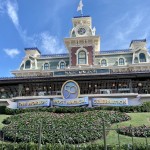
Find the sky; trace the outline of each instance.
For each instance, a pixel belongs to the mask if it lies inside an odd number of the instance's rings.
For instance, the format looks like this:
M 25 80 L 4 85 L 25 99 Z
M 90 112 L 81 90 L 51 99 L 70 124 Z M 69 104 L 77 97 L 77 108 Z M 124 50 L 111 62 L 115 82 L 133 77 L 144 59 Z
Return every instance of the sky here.
M 36 47 L 40 50 L 42 54 L 68 53 L 64 45 L 63 40 L 65 37 L 69 37 L 69 33 L 72 28 L 72 18 L 76 16 L 80 16 L 80 12 L 77 12 L 77 8 L 80 0 L 0 0 L 0 77 L 8 77 L 12 76 L 11 73 L 12 70 L 17 70 L 25 54 L 24 48 L 29 48 Z M 92 17 L 93 25 L 96 29 L 96 34 L 100 35 L 101 41 L 101 50 L 107 50 L 128 49 L 130 44 L 131 40 L 144 39 L 146 38 L 147 42 L 147 47 L 149 50 L 150 46 L 150 0 L 107 0 L 83 0 L 83 15 L 89 15 Z

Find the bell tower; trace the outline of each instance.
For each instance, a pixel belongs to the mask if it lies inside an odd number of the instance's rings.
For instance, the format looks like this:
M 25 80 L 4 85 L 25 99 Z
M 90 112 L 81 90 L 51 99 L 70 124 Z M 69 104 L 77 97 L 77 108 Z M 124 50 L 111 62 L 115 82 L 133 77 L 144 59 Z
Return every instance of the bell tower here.
M 96 34 L 96 30 L 95 26 L 93 29 L 92 24 L 92 18 L 89 16 L 77 16 L 79 17 L 74 17 L 72 20 L 73 26 L 72 30 L 70 32 L 70 37 L 64 39 L 65 45 L 69 52 L 70 60 L 70 66 L 90 66 L 95 64 L 95 53 L 99 53 L 100 51 L 100 36 L 97 36 Z
M 100 49 L 100 36 L 96 36 L 96 30 L 95 26 L 93 29 L 92 24 L 92 18 L 89 16 L 83 16 L 83 11 L 82 9 L 84 5 L 83 4 L 82 0 L 80 0 L 79 5 L 77 9 L 77 11 L 80 11 L 81 15 L 81 16 L 74 17 L 72 20 L 73 26 L 72 30 L 70 32 L 70 38 L 66 38 L 64 39 L 65 45 L 69 52 L 70 66 L 87 66 L 91 66 L 95 64 L 95 53 L 99 53 Z

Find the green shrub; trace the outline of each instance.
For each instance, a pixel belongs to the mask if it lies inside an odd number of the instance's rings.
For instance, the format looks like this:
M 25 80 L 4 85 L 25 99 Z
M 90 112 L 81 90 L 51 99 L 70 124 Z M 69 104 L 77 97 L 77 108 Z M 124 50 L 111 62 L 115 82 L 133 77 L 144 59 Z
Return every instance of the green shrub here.
M 81 145 L 82 146 L 75 145 L 63 144 L 65 145 L 57 144 L 46 144 L 41 146 L 41 150 L 104 150 L 104 146 L 97 144 Z M 0 150 L 38 150 L 38 145 L 34 143 L 26 143 L 28 144 L 24 143 L 0 143 Z M 139 144 L 129 145 L 126 144 L 121 146 L 121 150 L 133 150 L 131 149 L 138 150 L 149 150 L 150 148 L 150 147 L 149 145 L 146 149 L 146 145 L 142 144 Z M 107 150 L 118 150 L 118 146 L 114 145 L 109 145 L 108 147 L 107 145 Z
M 129 126 L 127 127 L 121 127 L 118 131 L 119 134 L 127 135 L 133 137 L 131 136 L 140 137 L 150 137 L 150 127 L 143 125 L 142 126 L 134 127 Z
M 2 123 L 7 125 L 11 123 L 11 121 L 10 117 L 7 118 L 2 121 Z
M 5 112 L 6 106 L 0 106 L 0 114 L 5 114 Z
M 25 141 L 30 142 L 28 141 L 38 142 L 39 130 L 39 122 L 42 122 L 42 134 L 43 136 L 42 141 L 45 143 L 69 143 L 74 144 L 83 143 L 99 139 L 102 137 L 102 129 L 103 119 L 104 119 L 106 127 L 110 127 L 111 124 L 123 121 L 130 119 L 130 117 L 124 113 L 117 112 L 113 111 L 101 111 L 97 110 L 93 111 L 90 111 L 81 113 L 69 114 L 64 113 L 58 114 L 59 113 L 39 112 L 31 112 L 14 115 L 8 118 L 8 122 L 12 122 L 3 128 L 2 130 L 5 135 L 5 139 L 9 141 L 13 141 L 16 139 L 17 142 Z M 16 131 L 11 131 L 15 129 L 19 130 L 16 135 Z M 7 122 L 7 119 L 5 119 L 5 122 Z

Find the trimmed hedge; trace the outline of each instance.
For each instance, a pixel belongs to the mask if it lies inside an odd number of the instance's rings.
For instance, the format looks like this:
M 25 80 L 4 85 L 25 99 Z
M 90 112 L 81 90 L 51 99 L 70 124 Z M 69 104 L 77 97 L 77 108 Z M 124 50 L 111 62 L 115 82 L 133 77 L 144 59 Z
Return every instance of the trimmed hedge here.
M 81 113 L 69 114 L 62 114 L 64 113 L 59 114 L 46 112 L 31 112 L 15 115 L 12 116 L 7 118 L 4 122 L 8 124 L 8 125 L 2 128 L 2 132 L 3 132 L 5 136 L 5 140 L 10 141 L 14 141 L 21 142 L 25 141 L 29 142 L 32 141 L 35 143 L 39 142 L 38 141 L 39 133 L 39 128 L 38 123 L 42 122 L 42 127 L 41 131 L 42 135 L 42 141 L 44 144 L 47 143 L 68 143 L 73 144 L 84 143 L 97 140 L 102 138 L 102 132 L 103 134 L 102 125 L 105 118 L 105 126 L 108 128 L 111 124 L 129 120 L 130 118 L 127 114 L 113 111 L 102 111 L 94 110 L 96 111 L 92 111 Z M 14 131 L 12 130 L 16 129 L 19 131 Z
M 0 106 L 0 114 L 6 114 L 6 106 Z
M 143 125 L 144 126 L 132 127 L 130 126 L 126 127 L 122 127 L 117 131 L 119 134 L 128 135 L 126 136 L 130 136 L 133 137 L 131 136 L 138 137 L 150 137 L 150 127 Z
M 108 106 L 103 106 L 90 108 L 86 107 L 60 107 L 56 108 L 46 107 L 33 108 L 21 109 L 15 109 L 15 110 L 7 108 L 4 106 L 0 106 L 0 114 L 4 114 L 11 115 L 23 113 L 28 112 L 36 112 L 41 111 L 46 112 L 63 113 L 70 113 L 83 112 L 95 110 L 110 110 L 124 112 L 128 113 L 133 112 L 150 112 L 150 102 L 146 102 L 144 103 L 140 106 L 124 106 L 120 107 Z
M 104 146 L 98 144 L 82 145 L 77 146 L 79 145 L 77 145 L 73 146 L 75 145 L 63 144 L 65 145 L 57 144 L 46 144 L 41 146 L 41 150 L 104 150 Z M 38 150 L 38 144 L 32 143 L 4 143 L 0 143 L 0 150 Z M 136 145 L 123 145 L 121 146 L 121 150 L 133 150 L 131 149 L 140 150 L 146 150 L 150 149 L 150 146 L 145 147 L 147 146 L 144 144 L 140 144 Z M 118 150 L 118 146 L 116 145 L 110 145 L 106 147 L 108 148 L 106 149 L 111 150 Z

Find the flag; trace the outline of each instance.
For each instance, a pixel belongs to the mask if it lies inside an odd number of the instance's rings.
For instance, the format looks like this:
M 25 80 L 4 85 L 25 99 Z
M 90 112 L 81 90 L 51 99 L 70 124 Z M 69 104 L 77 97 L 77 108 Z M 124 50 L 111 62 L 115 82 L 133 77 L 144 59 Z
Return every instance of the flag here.
M 83 5 L 82 0 L 80 0 L 77 10 L 78 11 L 82 11 L 82 9 Z

